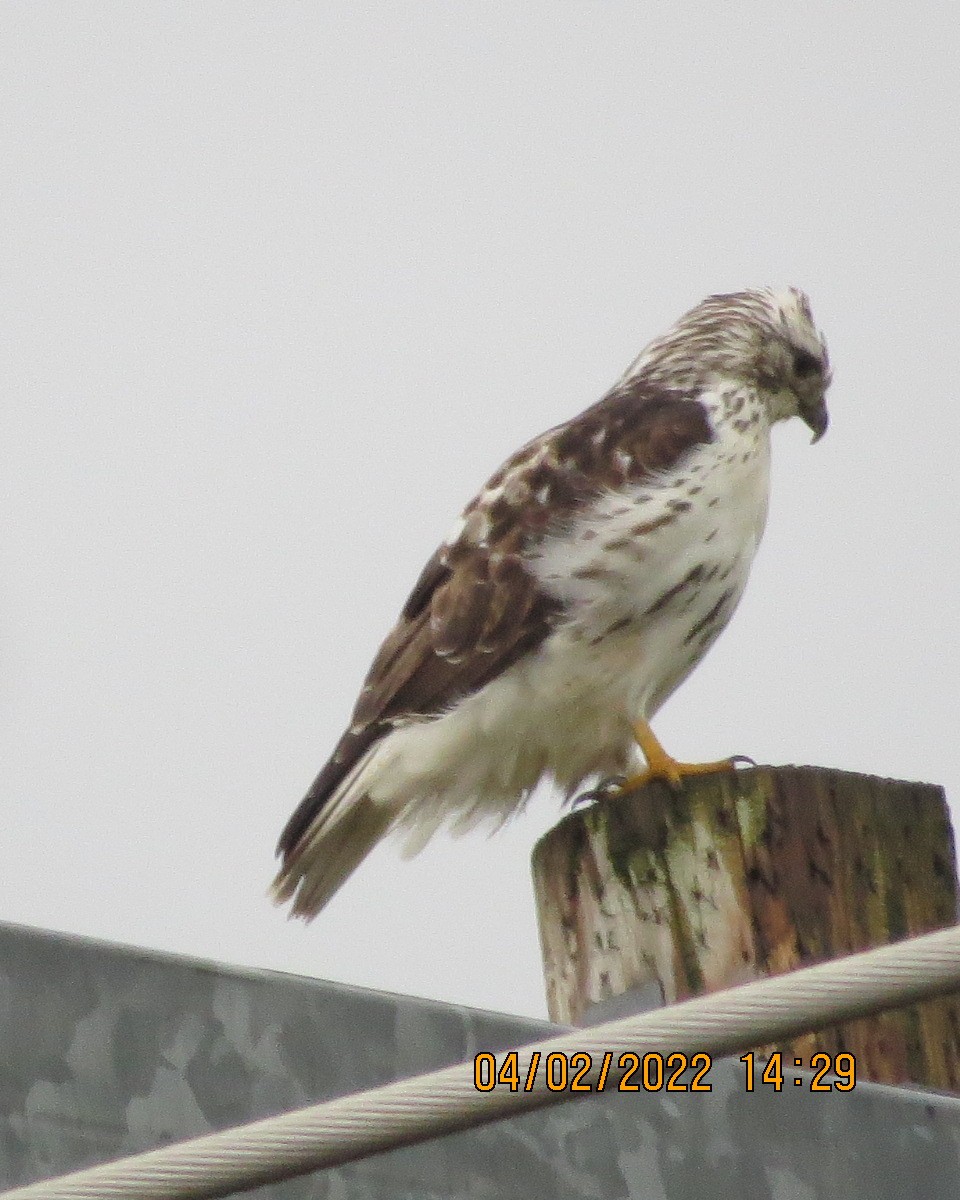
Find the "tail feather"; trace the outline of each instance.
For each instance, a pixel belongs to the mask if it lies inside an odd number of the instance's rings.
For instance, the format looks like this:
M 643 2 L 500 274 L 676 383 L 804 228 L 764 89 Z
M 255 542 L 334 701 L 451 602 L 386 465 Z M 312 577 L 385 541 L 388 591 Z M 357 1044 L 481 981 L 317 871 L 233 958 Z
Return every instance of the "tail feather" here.
M 270 890 L 276 903 L 292 900 L 291 915 L 310 920 L 323 908 L 364 858 L 385 835 L 393 822 L 394 813 L 362 794 L 358 796 L 341 797 L 319 816 L 314 825 L 307 829 L 299 841 L 286 855 Z
M 284 831 L 278 849 L 282 855 L 282 865 L 270 890 L 276 903 L 292 902 L 290 915 L 309 920 L 316 916 L 394 823 L 396 812 L 390 806 L 374 801 L 368 793 L 367 772 L 375 755 L 373 750 L 367 750 L 345 773 L 338 771 L 339 777 L 333 787 L 329 787 L 330 763 L 321 772 Z
M 378 725 L 370 724 L 355 732 L 351 729 L 344 733 L 331 756 L 317 776 L 301 802 L 287 822 L 280 836 L 277 852 L 287 860 L 303 841 L 324 811 L 332 806 L 353 786 L 371 758 L 371 752 L 383 731 Z

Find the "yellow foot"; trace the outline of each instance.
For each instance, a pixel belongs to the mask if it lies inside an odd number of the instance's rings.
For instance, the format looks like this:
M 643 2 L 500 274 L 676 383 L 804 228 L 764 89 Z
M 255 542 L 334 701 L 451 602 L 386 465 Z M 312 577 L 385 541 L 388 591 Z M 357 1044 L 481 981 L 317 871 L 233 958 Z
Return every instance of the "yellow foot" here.
M 703 763 L 686 763 L 675 760 L 667 753 L 656 738 L 647 722 L 639 721 L 634 724 L 634 735 L 647 761 L 647 769 L 624 780 L 618 790 L 622 793 L 632 791 L 655 779 L 662 779 L 675 789 L 680 788 L 685 777 L 734 770 L 739 762 L 753 762 L 744 756 L 736 756 L 726 759 Z

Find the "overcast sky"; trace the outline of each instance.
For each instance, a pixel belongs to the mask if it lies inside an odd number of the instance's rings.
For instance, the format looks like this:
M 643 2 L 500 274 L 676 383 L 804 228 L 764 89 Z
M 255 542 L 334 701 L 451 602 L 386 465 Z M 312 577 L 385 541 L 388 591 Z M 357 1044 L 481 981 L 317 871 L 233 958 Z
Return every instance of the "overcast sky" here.
M 4 534 L 0 551 L 1 919 L 524 1014 L 545 1013 L 529 868 L 531 845 L 560 815 L 548 792 L 502 835 L 437 841 L 413 863 L 380 848 L 312 926 L 290 922 L 266 900 L 278 832 L 340 733 L 372 655 L 427 557 L 478 486 L 517 444 L 594 402 L 647 341 L 708 292 L 791 282 L 808 290 L 835 364 L 830 434 L 814 448 L 800 423 L 776 431 L 772 508 L 764 544 L 739 613 L 710 656 L 660 714 L 655 728 L 676 756 L 709 759 L 737 752 L 771 763 L 804 762 L 940 783 L 960 798 L 960 740 L 957 735 L 960 265 L 960 29 L 955 4 L 750 3 L 659 5 L 614 2 L 439 3 L 5 2 L 0 10 L 0 277 Z

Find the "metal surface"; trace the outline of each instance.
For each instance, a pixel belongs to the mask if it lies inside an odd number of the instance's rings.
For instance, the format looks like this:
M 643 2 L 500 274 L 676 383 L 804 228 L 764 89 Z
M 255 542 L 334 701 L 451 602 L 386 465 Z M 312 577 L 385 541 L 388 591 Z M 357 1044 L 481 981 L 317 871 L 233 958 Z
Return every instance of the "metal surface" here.
M 238 970 L 27 929 L 0 925 L 0 1185 L 8 1187 L 451 1063 L 551 1032 L 550 1025 L 281 975 Z M 807 1083 L 782 1090 L 745 1093 L 740 1063 L 715 1065 L 710 1095 L 642 1094 L 603 1097 L 514 1119 L 251 1193 L 260 1196 L 373 1200 L 390 1197 L 665 1197 L 669 1200 L 735 1194 L 749 1200 L 811 1200 L 815 1197 L 960 1196 L 960 1100 L 859 1084 L 854 1094 L 810 1094 Z

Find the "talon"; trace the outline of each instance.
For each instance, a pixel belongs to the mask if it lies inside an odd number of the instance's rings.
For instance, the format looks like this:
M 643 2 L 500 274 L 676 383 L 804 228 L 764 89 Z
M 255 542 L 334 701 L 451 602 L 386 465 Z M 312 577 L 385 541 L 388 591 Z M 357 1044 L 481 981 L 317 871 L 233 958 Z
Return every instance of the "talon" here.
M 571 802 L 571 809 L 601 802 L 620 793 L 623 789 L 626 780 L 626 776 L 611 776 L 600 781 L 596 786 L 577 795 Z
M 635 790 L 654 779 L 660 779 L 676 790 L 681 789 L 684 777 L 735 770 L 737 763 L 742 762 L 755 766 L 753 760 L 741 754 L 726 759 L 703 763 L 687 763 L 676 760 L 667 753 L 656 738 L 646 720 L 634 723 L 634 735 L 647 761 L 646 769 L 624 780 L 619 790 L 621 794 Z

